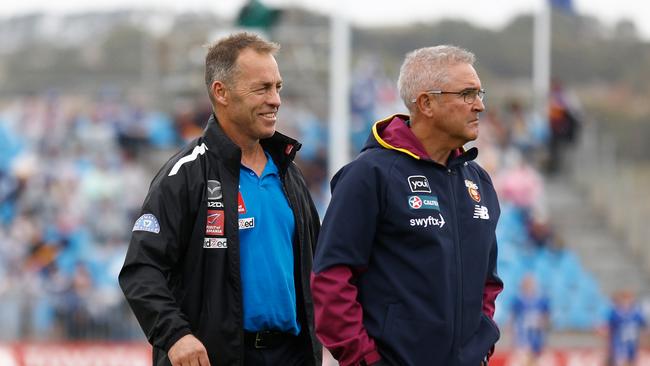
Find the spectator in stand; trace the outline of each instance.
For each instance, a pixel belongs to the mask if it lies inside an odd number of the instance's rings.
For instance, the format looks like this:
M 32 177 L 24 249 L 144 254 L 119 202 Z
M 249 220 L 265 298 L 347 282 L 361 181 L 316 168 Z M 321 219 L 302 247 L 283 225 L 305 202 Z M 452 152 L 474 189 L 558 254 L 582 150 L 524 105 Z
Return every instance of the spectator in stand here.
M 524 361 L 524 365 L 529 366 L 537 365 L 537 361 L 542 353 L 545 345 L 546 334 L 549 326 L 550 308 L 548 299 L 539 292 L 535 278 L 532 274 L 528 274 L 522 279 L 521 286 L 521 292 L 513 300 L 511 306 L 513 333 L 515 343 L 515 347 L 523 353 Z
M 513 100 L 506 105 L 506 117 L 508 128 L 507 144 L 502 145 L 510 144 L 522 152 L 522 154 L 526 154 L 533 148 L 534 144 L 532 135 L 528 125 L 528 121 L 523 106 L 519 100 Z
M 534 167 L 523 157 L 519 151 L 513 150 L 509 150 L 506 155 L 506 163 L 495 179 L 500 199 L 504 200 L 513 204 L 520 209 L 527 212 L 534 210 L 545 203 L 544 181 L 542 177 Z
M 613 306 L 609 313 L 607 321 L 608 347 L 608 366 L 632 366 L 636 363 L 638 352 L 641 333 L 646 326 L 646 320 L 641 310 L 636 301 L 634 293 L 628 290 L 622 290 L 614 295 L 614 299 Z
M 187 143 L 200 136 L 201 136 L 205 124 L 203 120 L 198 120 L 204 116 L 198 117 L 195 104 L 187 100 L 179 100 L 175 103 L 174 110 L 174 126 L 183 144 Z
M 146 161 L 133 154 L 134 150 L 119 143 L 120 120 L 127 125 L 143 123 L 158 114 L 140 107 L 131 107 L 128 102 L 115 99 L 49 95 L 11 98 L 0 105 L 0 238 L 0 272 L 4 276 L 0 286 L 0 340 L 77 338 L 95 335 L 104 337 L 133 335 L 137 325 L 130 322 L 97 323 L 95 319 L 105 319 L 110 316 L 108 286 L 116 287 L 116 275 L 111 275 L 112 284 L 96 281 L 107 277 L 106 268 L 118 255 L 122 264 L 127 240 L 123 222 L 141 205 L 144 194 L 133 187 L 132 182 L 140 182 Z M 78 290 L 83 288 L 82 274 L 76 263 L 87 263 L 87 278 L 92 284 L 92 295 L 86 297 L 91 301 L 78 301 L 74 311 L 91 314 L 92 322 L 79 322 L 65 330 L 64 323 L 73 324 L 68 308 L 71 290 L 61 291 L 77 277 Z M 140 147 L 149 151 L 160 146 L 143 140 Z M 115 242 L 115 255 L 104 255 L 111 242 Z M 122 328 L 120 334 L 110 328 Z
M 549 173 L 556 173 L 562 168 L 563 152 L 567 145 L 575 141 L 580 127 L 580 118 L 576 104 L 572 97 L 566 92 L 563 85 L 559 80 L 556 79 L 551 82 L 551 92 L 549 98 L 549 124 L 550 130 L 549 153 L 547 169 Z

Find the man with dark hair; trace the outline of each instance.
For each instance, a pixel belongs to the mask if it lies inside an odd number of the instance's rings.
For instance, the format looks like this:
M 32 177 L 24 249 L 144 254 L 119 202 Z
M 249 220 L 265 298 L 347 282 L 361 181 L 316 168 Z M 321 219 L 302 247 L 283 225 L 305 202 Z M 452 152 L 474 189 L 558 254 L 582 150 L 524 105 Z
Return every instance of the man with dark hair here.
M 313 248 L 319 231 L 319 219 L 303 178 L 293 160 L 301 145 L 296 141 L 276 131 L 277 113 L 281 103 L 280 92 L 282 81 L 274 55 L 280 47 L 249 33 L 238 33 L 225 38 L 210 47 L 206 57 L 206 84 L 214 112 L 202 136 L 192 142 L 167 162 L 154 179 L 134 227 L 131 242 L 119 280 L 128 301 L 153 347 L 154 365 L 320 365 L 321 348 L 314 335 L 312 302 L 309 285 Z
M 477 157 L 477 148 L 466 150 L 462 146 L 478 137 L 479 113 L 484 110 L 482 85 L 474 67 L 474 54 L 454 46 L 437 46 L 415 50 L 407 55 L 400 71 L 398 87 L 410 115 L 394 115 L 376 123 L 361 154 L 337 173 L 332 181 L 332 198 L 325 217 L 316 252 L 312 282 L 317 335 L 341 365 L 458 366 L 478 366 L 485 362 L 500 334 L 493 320 L 495 300 L 503 285 L 496 272 L 497 247 L 495 232 L 499 211 L 497 197 L 489 175 L 473 160 Z

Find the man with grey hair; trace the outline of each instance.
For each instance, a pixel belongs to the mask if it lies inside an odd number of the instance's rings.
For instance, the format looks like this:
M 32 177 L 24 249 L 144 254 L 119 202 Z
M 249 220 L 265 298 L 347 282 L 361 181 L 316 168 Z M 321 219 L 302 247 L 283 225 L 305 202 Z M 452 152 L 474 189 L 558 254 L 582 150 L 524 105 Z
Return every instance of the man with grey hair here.
M 282 81 L 274 55 L 279 46 L 250 33 L 237 33 L 220 40 L 209 48 L 206 58 L 205 82 L 214 111 L 202 136 L 190 143 L 166 163 L 152 182 L 139 219 L 135 222 L 129 249 L 118 280 L 129 303 L 153 347 L 153 364 L 180 366 L 320 365 L 321 347 L 315 336 L 309 278 L 311 271 L 313 252 L 319 229 L 319 218 L 301 173 L 292 161 L 301 144 L 276 131 L 277 113 L 281 103 L 280 92 Z
M 341 365 L 479 366 L 487 363 L 500 334 L 493 320 L 495 300 L 503 285 L 496 272 L 497 248 L 495 231 L 500 211 L 496 193 L 489 176 L 474 160 L 478 153 L 476 147 L 465 151 L 464 144 L 477 138 L 485 91 L 473 66 L 474 54 L 451 45 L 418 49 L 408 54 L 400 70 L 398 89 L 411 115 L 393 115 L 374 124 L 368 141 L 358 157 L 339 171 L 332 180 L 332 198 L 319 236 L 311 282 L 315 310 L 316 334 Z

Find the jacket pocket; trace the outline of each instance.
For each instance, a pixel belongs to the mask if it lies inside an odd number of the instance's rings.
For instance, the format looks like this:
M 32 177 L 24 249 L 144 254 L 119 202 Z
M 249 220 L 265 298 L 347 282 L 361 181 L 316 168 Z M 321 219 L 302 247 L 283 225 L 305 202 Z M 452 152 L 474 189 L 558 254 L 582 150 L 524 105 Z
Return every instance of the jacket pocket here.
M 481 313 L 480 320 L 477 330 L 465 344 L 461 348 L 459 357 L 461 365 L 473 366 L 482 364 L 480 363 L 500 337 L 500 332 L 493 320 L 483 313 Z
M 442 365 L 447 364 L 448 354 L 438 350 L 451 348 L 451 337 L 448 336 L 451 331 L 449 323 L 426 318 L 416 318 L 403 304 L 390 304 L 388 308 L 381 336 L 377 339 L 380 353 L 387 363 L 391 365 Z

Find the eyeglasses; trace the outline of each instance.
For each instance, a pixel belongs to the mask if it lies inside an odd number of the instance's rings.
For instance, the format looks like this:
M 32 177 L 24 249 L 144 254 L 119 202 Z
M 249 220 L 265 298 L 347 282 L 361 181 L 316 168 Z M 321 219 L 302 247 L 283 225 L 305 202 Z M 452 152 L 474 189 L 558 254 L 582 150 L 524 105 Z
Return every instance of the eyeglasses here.
M 484 98 L 486 92 L 485 89 L 468 89 L 457 92 L 455 92 L 436 90 L 430 90 L 425 92 L 428 94 L 455 94 L 463 97 L 464 102 L 468 104 L 474 103 L 477 97 L 481 102 Z M 412 99 L 412 103 L 416 103 L 416 99 Z

